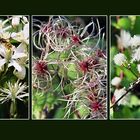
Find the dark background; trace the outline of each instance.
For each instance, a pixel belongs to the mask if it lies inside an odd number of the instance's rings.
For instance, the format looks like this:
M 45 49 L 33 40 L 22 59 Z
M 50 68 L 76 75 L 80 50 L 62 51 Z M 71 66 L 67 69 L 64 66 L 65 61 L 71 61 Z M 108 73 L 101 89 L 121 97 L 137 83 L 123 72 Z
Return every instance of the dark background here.
M 1 1 L 0 14 L 22 14 L 46 15 L 68 15 L 66 14 L 73 15 L 71 14 L 80 15 L 114 15 L 122 14 L 126 15 L 131 14 L 140 14 L 139 1 L 137 0 L 130 1 L 130 0 L 106 0 L 84 0 L 86 1 L 80 0 L 38 0 L 40 1 L 34 0 L 26 0 L 22 1 L 16 0 L 4 0 L 6 1 Z
M 70 20 L 68 21 L 75 22 L 79 19 L 80 19 L 80 22 L 84 22 L 85 25 L 89 24 L 91 21 L 92 19 L 96 25 L 97 24 L 97 20 L 99 21 L 100 27 L 100 28 L 104 28 L 102 29 L 102 33 L 106 33 L 106 21 L 107 23 L 106 19 L 107 19 L 106 15 L 101 16 L 95 15 L 95 16 L 91 14 L 89 15 L 81 15 L 83 16 L 79 15 L 73 15 L 75 16 L 69 15 L 60 15 L 66 17 L 68 19 Z M 43 22 L 47 22 L 49 18 L 49 16 L 42 15 L 40 16 L 36 15 L 38 16 L 35 15 L 31 17 L 33 18 L 31 19 L 36 19 L 41 21 Z M 88 30 L 89 32 L 90 33 L 92 29 L 91 26 L 90 26 Z M 54 18 L 55 16 L 57 14 L 54 14 Z
M 82 138 L 86 140 L 92 139 L 94 140 L 103 139 L 127 139 L 128 137 L 131 139 L 137 139 L 134 137 L 138 136 L 139 138 L 140 121 L 113 121 L 111 120 L 103 121 L 54 121 L 50 120 L 46 121 L 6 121 L 0 120 L 0 138 L 3 139 L 9 138 L 10 139 L 28 139 L 28 138 L 32 139 L 36 138 L 40 140 L 45 139 L 60 139 L 76 139 L 80 140 Z M 129 0 L 125 1 L 119 0 L 115 1 L 97 0 L 85 0 L 87 1 L 81 0 L 78 1 L 74 0 L 69 1 L 67 0 L 59 1 L 53 0 L 47 0 L 41 1 L 43 0 L 28 1 L 30 0 L 18 1 L 20 0 L 15 1 L 1 1 L 0 12 L 1 15 L 5 14 L 8 15 L 18 14 L 31 15 L 57 15 L 55 14 L 61 15 L 65 15 L 69 14 L 80 15 L 119 15 L 137 14 L 140 15 L 140 10 L 139 1 L 134 1 L 136 0 L 131 1 Z

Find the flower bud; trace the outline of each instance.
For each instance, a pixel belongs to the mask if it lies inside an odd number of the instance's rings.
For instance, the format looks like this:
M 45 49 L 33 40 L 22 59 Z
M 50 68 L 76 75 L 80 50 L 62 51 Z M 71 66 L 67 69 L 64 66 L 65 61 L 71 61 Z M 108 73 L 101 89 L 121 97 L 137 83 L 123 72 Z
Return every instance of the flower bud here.
M 123 65 L 126 61 L 126 56 L 124 54 L 120 53 L 119 53 L 115 55 L 114 58 L 114 63 L 119 66 Z
M 28 23 L 28 21 L 27 17 L 23 16 L 23 21 L 26 23 Z
M 12 26 L 15 27 L 19 25 L 20 21 L 20 16 L 13 16 L 12 21 Z
M 114 77 L 111 82 L 112 85 L 115 86 L 119 86 L 121 82 L 121 78 L 119 77 Z

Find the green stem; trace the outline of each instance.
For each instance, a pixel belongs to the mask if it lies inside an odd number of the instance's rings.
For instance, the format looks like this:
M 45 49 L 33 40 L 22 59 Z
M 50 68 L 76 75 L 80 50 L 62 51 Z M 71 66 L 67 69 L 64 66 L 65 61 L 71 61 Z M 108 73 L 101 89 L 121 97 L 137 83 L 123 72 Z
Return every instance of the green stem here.
M 10 118 L 16 118 L 16 100 L 14 100 L 11 102 L 10 111 Z
M 8 65 L 7 63 L 4 69 L 4 71 L 5 72 L 1 73 L 0 78 L 1 76 L 0 80 L 2 81 L 5 77 L 7 72 Z

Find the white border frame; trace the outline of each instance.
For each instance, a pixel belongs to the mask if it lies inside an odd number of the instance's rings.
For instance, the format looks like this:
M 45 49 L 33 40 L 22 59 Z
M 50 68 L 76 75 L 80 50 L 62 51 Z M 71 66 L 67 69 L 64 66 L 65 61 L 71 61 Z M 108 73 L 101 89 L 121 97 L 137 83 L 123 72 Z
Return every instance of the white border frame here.
M 64 120 L 68 121 L 71 120 L 76 121 L 80 121 L 84 120 L 91 121 L 98 121 L 102 120 L 107 121 L 109 118 L 109 102 L 108 104 L 109 100 L 109 96 L 108 85 L 109 80 L 108 82 L 108 65 L 107 68 L 107 83 L 106 88 L 107 98 L 106 105 L 107 109 L 106 112 L 107 110 L 107 115 L 106 119 L 94 119 L 96 120 L 92 119 L 65 119 L 61 118 L 63 119 L 58 118 L 54 118 L 50 119 L 52 118 L 42 119 L 33 119 L 32 112 L 33 112 L 32 103 L 33 98 L 32 100 L 32 93 L 31 96 L 31 120 L 39 121 L 37 120 L 43 121 L 48 120 L 52 121 L 56 120 L 60 121 L 58 120 L 62 121 Z M 32 38 L 33 30 L 33 17 L 37 16 L 41 16 L 39 17 L 44 16 L 44 17 L 47 16 L 45 17 L 50 16 L 87 16 L 91 17 L 89 16 L 98 17 L 96 16 L 100 17 L 101 16 L 106 17 L 106 29 L 105 33 L 106 37 L 106 52 L 107 56 L 106 65 L 108 64 L 108 40 L 109 42 L 108 37 L 108 24 L 109 26 L 108 21 L 108 16 L 106 15 L 31 15 L 31 36 Z M 32 53 L 33 55 L 33 43 L 31 39 L 31 43 Z M 32 85 L 31 87 L 31 92 L 32 90 Z M 31 82 L 32 84 L 32 79 Z M 32 63 L 32 60 L 31 61 Z
M 13 118 L 15 119 L 9 118 L 0 118 L 0 121 L 4 121 L 2 120 L 7 121 L 13 121 L 26 120 L 30 120 L 31 118 L 30 119 L 30 114 L 31 110 L 30 112 L 31 102 L 31 92 L 30 87 L 31 83 L 30 74 L 31 73 L 30 66 L 31 62 L 30 64 L 30 59 L 29 62 L 28 67 L 29 65 L 28 74 L 28 79 L 29 77 L 28 82 L 28 90 L 29 94 L 28 99 L 28 118 L 20 118 L 22 119 L 18 118 Z M 28 49 L 29 57 L 28 56 L 29 60 L 31 55 L 30 50 L 31 45 L 30 42 L 31 38 L 30 37 L 31 32 L 30 31 L 31 27 L 30 26 L 30 21 L 31 23 L 30 19 L 30 15 L 0 15 L 0 17 L 15 16 L 26 16 L 28 18 L 29 24 L 29 44 L 28 48 L 29 47 Z

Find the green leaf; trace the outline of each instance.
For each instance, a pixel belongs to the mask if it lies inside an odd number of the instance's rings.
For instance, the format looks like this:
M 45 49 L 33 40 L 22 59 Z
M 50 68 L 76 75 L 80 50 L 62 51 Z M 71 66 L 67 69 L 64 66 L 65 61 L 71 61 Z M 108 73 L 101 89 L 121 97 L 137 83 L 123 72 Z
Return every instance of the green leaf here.
M 132 51 L 133 50 L 127 49 L 123 52 L 129 62 L 132 58 L 131 55 L 132 55 Z
M 121 86 L 124 87 L 128 88 L 130 85 L 130 83 L 128 79 L 127 78 L 123 78 L 121 82 Z
M 124 67 L 123 68 L 123 72 L 126 77 L 130 83 L 136 80 L 137 78 L 132 72 Z
M 46 101 L 47 97 L 46 93 L 41 92 L 37 92 L 35 93 L 34 91 L 34 96 L 33 97 L 34 101 L 37 106 L 42 106 L 43 107 Z
M 123 68 L 114 64 L 111 66 L 115 65 L 116 70 L 116 74 L 114 75 L 120 76 L 120 75 L 123 70 Z
M 117 25 L 121 28 L 125 30 L 127 30 L 131 29 L 131 20 L 128 18 L 123 17 L 125 18 L 120 18 L 117 23 Z
M 53 109 L 54 109 L 54 105 L 56 105 L 60 102 L 58 100 L 58 96 L 54 93 L 47 93 L 47 96 L 46 105 L 48 109 L 48 111 L 49 111 Z
M 70 53 L 69 52 L 69 51 L 65 52 L 62 52 L 60 55 L 60 60 L 66 60 L 68 57 Z
M 59 56 L 59 53 L 57 52 L 53 52 L 49 54 L 47 58 L 49 60 L 57 60 Z
M 57 52 L 53 52 L 48 55 L 47 59 L 50 60 L 59 60 L 57 59 L 63 60 L 67 59 L 69 54 L 69 51 L 64 51 L 66 52 L 60 52 L 62 53 Z
M 64 92 L 67 94 L 69 94 L 73 92 L 74 88 L 72 85 L 73 84 L 68 84 L 64 86 Z
M 133 118 L 138 118 L 139 120 L 140 116 L 140 108 L 136 109 L 133 113 Z
M 112 27 L 113 26 L 118 29 L 120 29 L 120 27 L 117 23 L 113 21 L 112 23 Z
M 48 64 L 48 66 L 47 66 L 49 71 L 55 73 L 56 69 L 57 71 L 58 65 L 56 64 Z
M 114 110 L 113 118 L 133 118 L 133 115 L 130 108 L 127 106 L 119 106 L 117 110 L 115 112 Z
M 90 112 L 88 107 L 86 106 L 82 103 L 78 103 L 77 108 L 78 108 L 78 112 L 81 118 L 83 118 L 89 115 Z
M 135 63 L 130 63 L 131 70 L 137 75 L 139 75 L 138 69 L 137 68 L 137 64 Z
M 52 81 L 52 90 L 58 93 L 61 92 L 60 79 L 58 76 L 55 76 Z
M 52 94 L 54 93 L 48 93 L 47 96 L 47 101 L 46 99 L 47 103 L 51 104 L 55 104 L 54 103 L 56 99 L 56 97 Z
M 33 108 L 33 115 L 32 113 L 33 117 L 33 118 L 38 119 L 40 119 L 42 110 L 43 110 L 42 107 L 38 106 L 39 105 L 34 105 Z
M 140 34 L 140 16 L 136 16 L 136 18 L 134 26 L 132 32 L 134 35 L 139 34 Z
M 78 75 L 78 70 L 77 72 L 76 65 L 73 63 L 69 64 L 68 64 L 67 68 L 68 68 L 67 74 L 68 78 L 71 78 L 69 79 L 73 80 L 77 79 Z
M 59 65 L 58 75 L 61 77 L 64 77 L 66 73 L 65 69 L 63 65 Z
M 130 99 L 130 105 L 129 103 L 130 107 L 131 107 L 135 106 L 140 105 L 140 100 L 138 99 L 139 98 L 134 95 L 132 95 Z
M 63 118 L 65 114 L 65 110 L 64 107 L 59 107 L 61 108 L 58 108 L 54 116 L 54 118 Z
M 130 85 L 127 84 L 133 82 L 137 79 L 136 77 L 130 70 L 122 66 L 116 66 L 116 75 L 119 76 L 120 76 L 121 72 L 123 72 L 125 76 L 122 81 L 122 85 L 123 83 L 126 87 Z
M 124 119 L 125 118 L 133 118 L 133 116 L 131 111 L 129 107 L 125 106 L 122 111 Z

